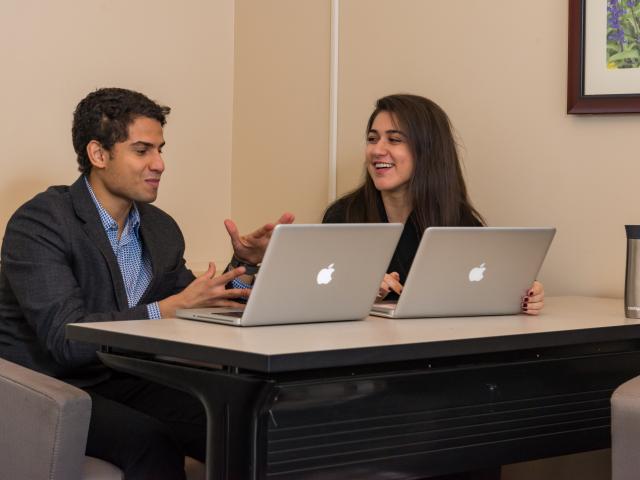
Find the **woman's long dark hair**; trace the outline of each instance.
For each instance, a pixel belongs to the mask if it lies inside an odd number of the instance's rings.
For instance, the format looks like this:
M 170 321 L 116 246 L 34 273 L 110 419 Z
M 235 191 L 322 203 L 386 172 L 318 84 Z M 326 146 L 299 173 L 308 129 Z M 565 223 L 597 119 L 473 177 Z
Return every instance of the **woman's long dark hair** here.
M 377 115 L 383 111 L 389 113 L 407 137 L 409 147 L 414 159 L 414 172 L 409 183 L 409 193 L 412 203 L 412 211 L 410 218 L 420 233 L 430 226 L 479 226 L 485 223 L 482 217 L 471 204 L 464 181 L 449 118 L 439 106 L 430 100 L 420 96 L 405 94 L 397 94 L 384 97 L 378 100 L 367 124 L 367 135 Z M 344 202 L 347 222 L 381 222 L 378 208 L 380 195 L 365 167 L 365 178 L 363 184 L 337 201 Z

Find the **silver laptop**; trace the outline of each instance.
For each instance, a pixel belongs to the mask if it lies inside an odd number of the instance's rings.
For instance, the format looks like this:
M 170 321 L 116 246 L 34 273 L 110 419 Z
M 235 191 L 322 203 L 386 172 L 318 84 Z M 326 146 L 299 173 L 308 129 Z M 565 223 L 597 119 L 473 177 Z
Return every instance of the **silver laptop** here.
M 177 316 L 181 318 L 222 323 L 239 326 L 249 326 L 351 320 L 362 319 L 368 315 L 403 228 L 402 224 L 320 224 L 277 225 L 274 230 L 250 296 L 244 309 L 218 308 L 184 309 L 177 311 Z
M 401 295 L 396 303 L 384 302 L 374 304 L 371 314 L 394 318 L 442 317 L 517 314 L 521 309 L 521 300 L 537 276 L 555 233 L 555 228 L 459 227 L 434 227 L 426 229 L 409 272 Z

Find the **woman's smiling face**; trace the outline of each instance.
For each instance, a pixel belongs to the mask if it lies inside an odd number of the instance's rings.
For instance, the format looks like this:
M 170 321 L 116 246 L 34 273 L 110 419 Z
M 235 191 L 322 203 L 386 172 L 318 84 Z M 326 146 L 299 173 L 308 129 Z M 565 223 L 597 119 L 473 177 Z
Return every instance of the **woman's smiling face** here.
M 414 159 L 409 146 L 406 134 L 401 131 L 395 118 L 388 111 L 380 111 L 376 116 L 367 135 L 367 145 L 365 151 L 368 172 L 377 190 L 390 193 L 407 191 L 409 182 L 414 172 Z

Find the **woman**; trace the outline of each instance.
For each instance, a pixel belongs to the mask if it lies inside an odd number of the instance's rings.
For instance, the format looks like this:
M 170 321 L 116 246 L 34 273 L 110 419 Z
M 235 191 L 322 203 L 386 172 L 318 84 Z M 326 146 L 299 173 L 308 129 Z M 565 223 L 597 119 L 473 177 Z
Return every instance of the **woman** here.
M 437 104 L 423 97 L 406 94 L 396 94 L 379 99 L 367 125 L 367 143 L 365 151 L 365 178 L 362 185 L 329 206 L 324 216 L 323 223 L 363 222 L 400 222 L 405 226 L 387 273 L 382 282 L 378 299 L 400 294 L 424 230 L 431 226 L 483 226 L 484 220 L 471 204 L 467 194 L 449 118 Z M 542 284 L 535 282 L 527 292 L 523 292 L 522 311 L 536 316 L 543 307 L 544 292 Z

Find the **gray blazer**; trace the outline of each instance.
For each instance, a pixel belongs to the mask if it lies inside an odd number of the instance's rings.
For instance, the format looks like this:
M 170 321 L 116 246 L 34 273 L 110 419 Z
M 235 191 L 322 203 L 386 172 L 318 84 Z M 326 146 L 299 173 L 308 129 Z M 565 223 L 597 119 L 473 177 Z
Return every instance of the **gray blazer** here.
M 184 239 L 178 225 L 169 215 L 149 204 L 139 204 L 141 238 L 152 263 L 153 279 L 137 306 L 129 308 L 121 272 L 95 206 L 81 177 L 70 186 L 54 186 L 39 194 L 18 209 L 11 218 L 7 226 L 1 252 L 0 279 L 0 356 L 35 370 L 80 385 L 91 383 L 106 375 L 95 354 L 96 346 L 65 340 L 65 325 L 75 323 L 148 318 L 146 304 L 163 299 L 182 290 L 194 279 L 192 272 L 186 268 L 184 258 Z

